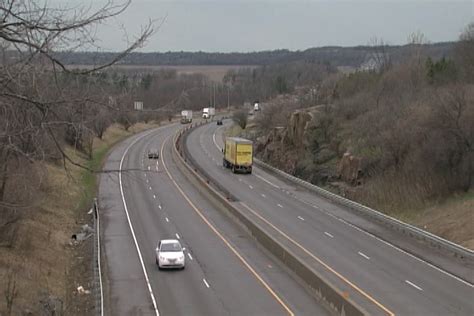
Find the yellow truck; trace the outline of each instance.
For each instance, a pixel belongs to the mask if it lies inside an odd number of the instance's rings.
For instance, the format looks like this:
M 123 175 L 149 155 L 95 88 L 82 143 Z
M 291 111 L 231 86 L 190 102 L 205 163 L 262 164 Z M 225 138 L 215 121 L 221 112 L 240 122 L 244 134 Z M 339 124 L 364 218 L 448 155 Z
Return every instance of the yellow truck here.
M 235 173 L 239 172 L 246 173 L 252 173 L 253 153 L 253 145 L 252 141 L 246 139 L 235 137 L 226 137 L 225 141 L 225 145 L 223 149 L 224 156 L 223 161 L 223 166 L 226 168 L 230 168 Z

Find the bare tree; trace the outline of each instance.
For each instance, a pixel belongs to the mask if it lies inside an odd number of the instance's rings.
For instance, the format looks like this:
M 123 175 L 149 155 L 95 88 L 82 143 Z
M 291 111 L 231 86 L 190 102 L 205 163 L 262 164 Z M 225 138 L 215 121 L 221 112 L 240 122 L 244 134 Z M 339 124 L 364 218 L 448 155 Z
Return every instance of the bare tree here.
M 464 79 L 471 83 L 474 83 L 474 21 L 466 27 L 464 31 L 461 35 L 459 41 L 456 46 L 456 58 L 458 61 L 461 70 L 464 76 Z
M 95 74 L 118 61 L 132 51 L 142 46 L 155 30 L 155 20 L 143 26 L 142 31 L 108 62 L 86 70 L 72 71 L 58 58 L 57 52 L 72 52 L 79 49 L 101 49 L 96 46 L 95 28 L 102 23 L 122 13 L 130 4 L 130 0 L 117 4 L 112 1 L 108 1 L 97 9 L 82 5 L 53 7 L 49 3 L 30 0 L 2 0 L 0 4 L 0 212 L 0 230 L 14 222 L 20 213 L 35 203 L 36 194 L 44 173 L 37 169 L 37 161 L 61 159 L 66 168 L 66 161 L 81 166 L 69 157 L 64 149 L 64 142 L 68 140 L 75 146 L 90 151 L 91 144 L 90 140 L 94 129 L 99 136 L 104 131 L 104 119 L 118 110 L 114 105 L 109 104 L 97 84 L 92 84 Z M 32 167 L 27 177 L 21 173 L 29 163 Z M 106 93 L 118 93 L 118 90 L 109 89 Z
M 370 39 L 369 44 L 372 48 L 372 53 L 371 51 L 370 57 L 375 64 L 375 69 L 380 72 L 384 72 L 390 68 L 392 64 L 391 57 L 388 51 L 389 45 L 381 38 L 374 37 Z

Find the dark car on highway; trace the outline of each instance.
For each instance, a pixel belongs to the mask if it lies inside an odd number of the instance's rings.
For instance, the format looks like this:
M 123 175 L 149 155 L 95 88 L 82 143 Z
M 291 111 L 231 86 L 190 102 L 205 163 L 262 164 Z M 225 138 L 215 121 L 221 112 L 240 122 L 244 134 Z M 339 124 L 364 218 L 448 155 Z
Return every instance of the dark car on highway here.
M 156 149 L 149 149 L 148 152 L 148 159 L 159 159 L 159 151 Z

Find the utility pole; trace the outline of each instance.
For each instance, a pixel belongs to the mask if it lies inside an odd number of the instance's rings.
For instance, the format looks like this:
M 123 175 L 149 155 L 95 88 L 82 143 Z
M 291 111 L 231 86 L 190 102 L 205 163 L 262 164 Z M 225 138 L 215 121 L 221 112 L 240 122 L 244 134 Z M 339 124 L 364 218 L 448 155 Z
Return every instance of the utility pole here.
M 228 85 L 227 87 L 227 111 L 229 111 L 230 107 L 230 89 Z
M 213 93 L 214 92 L 213 107 L 215 110 L 216 100 L 216 90 L 215 92 L 216 88 L 216 84 L 214 82 L 213 89 L 214 87 L 213 91 L 214 89 Z

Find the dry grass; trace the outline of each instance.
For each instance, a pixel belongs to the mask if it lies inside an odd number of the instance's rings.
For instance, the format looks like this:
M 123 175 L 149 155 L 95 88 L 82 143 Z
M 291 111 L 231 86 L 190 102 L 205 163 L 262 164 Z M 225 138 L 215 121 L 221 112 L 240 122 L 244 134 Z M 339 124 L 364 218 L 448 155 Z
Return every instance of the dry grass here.
M 444 238 L 457 243 L 463 246 L 474 250 L 474 190 L 464 194 L 455 195 L 443 203 L 433 205 L 415 213 L 417 215 L 410 217 L 409 222 L 417 226 Z
M 67 315 L 80 315 L 88 312 L 94 307 L 90 296 L 79 297 L 74 291 L 78 285 L 83 285 L 86 289 L 90 288 L 91 272 L 91 239 L 79 246 L 70 246 L 71 235 L 80 230 L 80 226 L 91 221 L 90 215 L 85 214 L 91 205 L 91 199 L 96 189 L 95 176 L 81 168 L 67 164 L 67 173 L 62 165 L 45 164 L 33 166 L 47 171 L 46 182 L 40 187 L 41 198 L 33 208 L 25 214 L 18 224 L 17 238 L 11 248 L 0 248 L 0 315 L 7 315 L 5 293 L 8 276 L 13 274 L 18 294 L 13 303 L 12 315 L 22 314 L 29 311 L 36 315 L 45 311 L 39 302 L 52 295 L 58 298 L 64 303 L 64 310 Z M 102 140 L 94 139 L 94 159 L 88 162 L 83 155 L 69 148 L 65 150 L 75 161 L 93 168 L 99 168 L 109 148 L 118 141 L 139 131 L 156 126 L 152 124 L 138 124 L 126 131 L 116 125 L 109 127 Z

